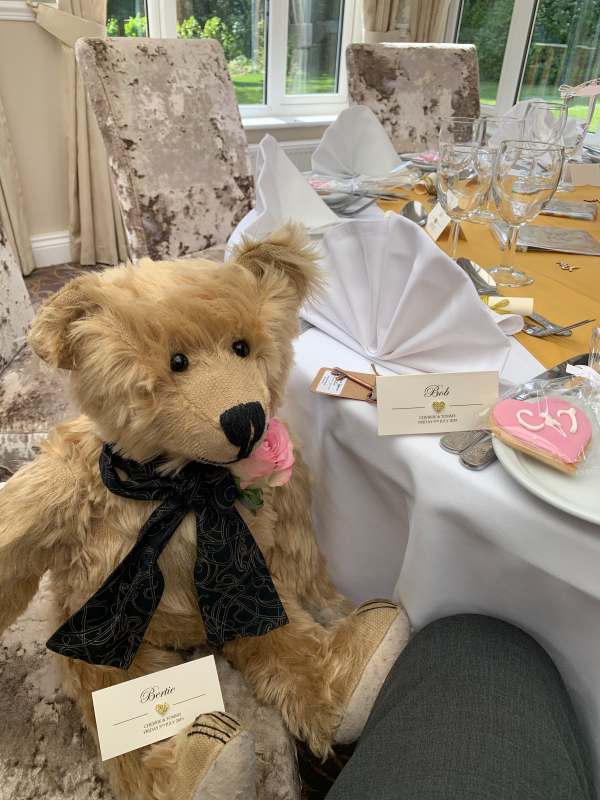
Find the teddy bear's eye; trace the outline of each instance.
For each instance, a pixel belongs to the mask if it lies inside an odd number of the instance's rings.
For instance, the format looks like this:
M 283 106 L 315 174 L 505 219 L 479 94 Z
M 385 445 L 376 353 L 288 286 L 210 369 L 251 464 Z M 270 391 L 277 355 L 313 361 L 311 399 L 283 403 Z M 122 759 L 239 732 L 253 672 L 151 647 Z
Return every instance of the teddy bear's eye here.
M 235 354 L 241 358 L 245 358 L 249 355 L 250 351 L 250 347 L 246 340 L 237 340 L 232 343 L 232 349 Z
M 170 367 L 172 371 L 176 372 L 180 372 L 184 371 L 188 368 L 189 364 L 188 358 L 185 354 L 181 353 L 177 353 L 172 356 L 170 362 Z

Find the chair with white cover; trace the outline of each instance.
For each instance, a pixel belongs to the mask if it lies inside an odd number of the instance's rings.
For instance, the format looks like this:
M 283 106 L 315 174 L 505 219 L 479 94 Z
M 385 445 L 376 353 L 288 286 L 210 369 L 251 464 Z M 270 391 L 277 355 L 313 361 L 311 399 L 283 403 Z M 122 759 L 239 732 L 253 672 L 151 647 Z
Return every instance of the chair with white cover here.
M 126 231 L 130 258 L 135 261 L 144 256 L 157 260 L 207 255 L 206 250 L 225 243 L 232 230 L 253 205 L 254 183 L 248 155 L 248 148 L 234 91 L 220 44 L 213 40 L 162 40 L 127 38 L 99 39 L 80 39 L 76 45 L 76 57 L 106 148 L 114 184 Z
M 474 45 L 394 43 L 376 44 L 350 44 L 346 50 L 349 96 L 352 104 L 366 105 L 374 112 L 386 131 L 398 153 L 422 151 L 431 148 L 437 148 L 440 120 L 445 117 L 478 117 L 480 112 L 478 58 Z

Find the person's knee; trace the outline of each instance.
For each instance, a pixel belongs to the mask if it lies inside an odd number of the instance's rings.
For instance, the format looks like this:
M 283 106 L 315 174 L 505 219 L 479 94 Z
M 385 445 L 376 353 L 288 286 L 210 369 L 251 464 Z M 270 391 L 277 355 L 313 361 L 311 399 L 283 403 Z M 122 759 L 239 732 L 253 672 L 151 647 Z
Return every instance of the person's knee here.
M 426 626 L 418 635 L 426 641 L 432 653 L 443 659 L 450 666 L 450 662 L 460 662 L 463 666 L 467 663 L 485 669 L 491 664 L 497 669 L 504 665 L 506 669 L 519 670 L 523 664 L 543 663 L 547 666 L 551 666 L 550 658 L 543 649 L 531 636 L 515 626 L 496 618 L 474 614 L 460 614 L 439 619 Z

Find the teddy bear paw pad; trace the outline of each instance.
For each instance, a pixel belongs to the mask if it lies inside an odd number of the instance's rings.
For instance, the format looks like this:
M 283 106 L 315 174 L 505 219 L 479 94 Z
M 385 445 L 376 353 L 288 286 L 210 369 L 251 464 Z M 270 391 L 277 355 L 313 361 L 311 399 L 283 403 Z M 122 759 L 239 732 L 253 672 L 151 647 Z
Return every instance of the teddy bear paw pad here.
M 356 635 L 361 637 L 366 658 L 362 665 L 357 665 L 354 677 L 349 683 L 354 686 L 346 706 L 343 718 L 335 734 L 335 744 L 346 744 L 356 741 L 361 734 L 376 698 L 393 664 L 408 642 L 410 631 L 410 623 L 404 609 L 388 600 L 378 599 L 366 602 L 353 611 L 356 618 Z
M 198 716 L 184 735 L 177 758 L 176 800 L 254 800 L 256 795 L 256 762 L 254 739 L 248 731 L 244 731 L 236 719 L 222 711 Z

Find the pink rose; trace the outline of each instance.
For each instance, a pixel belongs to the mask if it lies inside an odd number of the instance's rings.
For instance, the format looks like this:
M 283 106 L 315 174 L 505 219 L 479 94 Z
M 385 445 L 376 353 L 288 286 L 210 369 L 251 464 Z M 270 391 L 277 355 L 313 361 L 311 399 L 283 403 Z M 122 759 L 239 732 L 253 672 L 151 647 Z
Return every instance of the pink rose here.
M 274 417 L 269 423 L 266 434 L 260 444 L 249 457 L 231 466 L 232 473 L 238 477 L 242 489 L 259 484 L 274 487 L 286 484 L 290 479 L 294 462 L 293 447 L 287 429 L 283 423 Z

